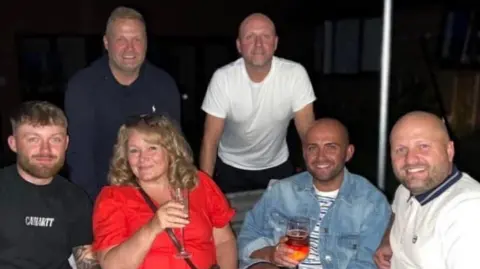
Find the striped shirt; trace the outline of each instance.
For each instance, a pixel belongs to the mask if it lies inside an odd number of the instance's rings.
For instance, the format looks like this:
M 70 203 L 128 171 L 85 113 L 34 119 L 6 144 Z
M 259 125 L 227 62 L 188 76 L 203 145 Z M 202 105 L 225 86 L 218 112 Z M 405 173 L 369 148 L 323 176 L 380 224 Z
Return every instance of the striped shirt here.
M 327 213 L 329 208 L 334 202 L 338 194 L 338 190 L 330 192 L 321 192 L 316 189 L 316 196 L 320 206 L 320 213 L 318 221 L 313 230 L 310 234 L 310 252 L 308 257 L 299 265 L 298 269 L 322 269 L 322 265 L 320 259 L 320 254 L 318 248 L 320 233 L 321 224 L 322 220 Z

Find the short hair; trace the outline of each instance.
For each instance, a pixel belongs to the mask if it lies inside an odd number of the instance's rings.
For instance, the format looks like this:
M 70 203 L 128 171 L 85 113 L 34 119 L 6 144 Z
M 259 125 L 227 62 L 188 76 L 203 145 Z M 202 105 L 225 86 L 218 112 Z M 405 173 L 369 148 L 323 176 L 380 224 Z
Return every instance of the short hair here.
M 65 114 L 62 109 L 55 105 L 49 102 L 45 101 L 28 101 L 21 104 L 11 115 L 10 120 L 13 133 L 21 124 L 29 124 L 35 126 L 43 126 L 52 125 L 61 126 L 67 128 L 68 124 L 67 118 Z
M 135 9 L 123 6 L 122 6 L 115 8 L 111 13 L 108 19 L 106 27 L 106 33 L 108 33 L 111 26 L 116 20 L 123 19 L 127 19 L 136 20 L 140 21 L 143 25 L 145 25 L 145 21 L 143 15 Z

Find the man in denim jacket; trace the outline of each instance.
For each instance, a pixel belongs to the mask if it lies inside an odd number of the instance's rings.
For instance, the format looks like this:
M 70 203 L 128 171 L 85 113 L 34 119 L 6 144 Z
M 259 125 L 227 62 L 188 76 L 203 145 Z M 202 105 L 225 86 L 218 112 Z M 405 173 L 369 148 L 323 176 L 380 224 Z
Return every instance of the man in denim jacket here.
M 389 222 L 391 210 L 385 196 L 363 177 L 350 173 L 345 167 L 345 163 L 353 157 L 354 147 L 349 142 L 348 132 L 344 125 L 335 119 L 319 119 L 312 125 L 307 133 L 303 147 L 304 157 L 308 172 L 304 172 L 280 181 L 269 188 L 252 210 L 248 212 L 238 239 L 240 264 L 240 268 L 267 268 L 294 267 L 298 265 L 299 269 L 311 268 L 334 269 L 351 269 L 376 268 L 373 259 L 373 255 Z M 293 252 L 285 245 L 287 221 L 295 217 L 305 217 L 309 219 L 310 243 L 310 252 L 308 257 L 300 263 L 288 257 Z

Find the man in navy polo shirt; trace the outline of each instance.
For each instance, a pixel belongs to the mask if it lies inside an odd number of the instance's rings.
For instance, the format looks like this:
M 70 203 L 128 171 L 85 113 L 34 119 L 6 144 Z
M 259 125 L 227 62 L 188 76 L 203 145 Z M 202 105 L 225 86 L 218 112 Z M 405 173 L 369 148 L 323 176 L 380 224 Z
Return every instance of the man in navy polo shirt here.
M 93 200 L 102 187 L 106 184 L 109 165 L 117 132 L 128 116 L 154 112 L 168 116 L 175 122 L 180 125 L 180 96 L 175 82 L 170 75 L 145 60 L 147 45 L 147 39 L 144 19 L 140 13 L 130 8 L 118 7 L 111 14 L 108 21 L 104 38 L 104 44 L 108 54 L 77 73 L 69 82 L 65 97 L 65 110 L 70 123 L 69 133 L 71 142 L 67 157 L 71 180 L 85 189 Z

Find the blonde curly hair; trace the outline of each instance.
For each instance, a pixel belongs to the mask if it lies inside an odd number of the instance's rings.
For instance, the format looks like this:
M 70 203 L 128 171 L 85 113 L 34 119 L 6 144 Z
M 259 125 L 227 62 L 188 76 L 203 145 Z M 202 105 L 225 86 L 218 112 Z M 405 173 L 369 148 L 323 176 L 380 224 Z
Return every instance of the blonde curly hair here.
M 119 130 L 116 143 L 114 147 L 114 153 L 111 162 L 108 176 L 108 180 L 111 185 L 124 186 L 138 186 L 137 180 L 130 167 L 127 155 L 127 145 L 129 137 L 132 131 L 137 131 L 147 136 L 148 142 L 159 145 L 167 151 L 168 168 L 167 172 L 170 186 L 192 189 L 198 184 L 197 169 L 193 161 L 191 148 L 179 130 L 167 117 L 153 114 L 149 114 L 132 118 L 127 123 L 122 125 Z

